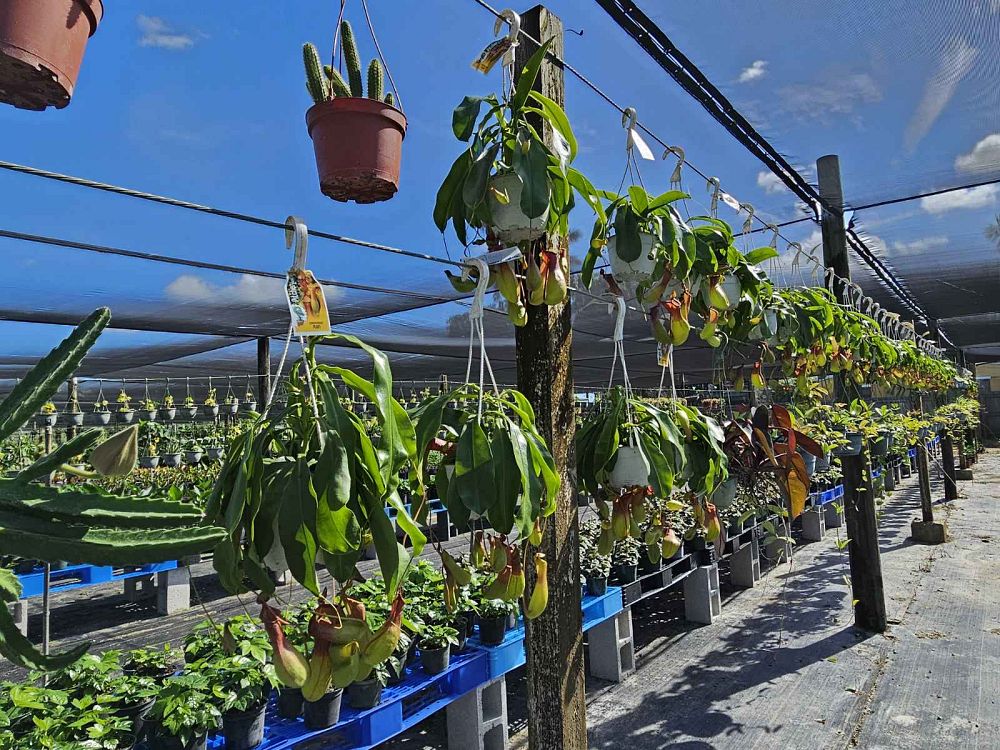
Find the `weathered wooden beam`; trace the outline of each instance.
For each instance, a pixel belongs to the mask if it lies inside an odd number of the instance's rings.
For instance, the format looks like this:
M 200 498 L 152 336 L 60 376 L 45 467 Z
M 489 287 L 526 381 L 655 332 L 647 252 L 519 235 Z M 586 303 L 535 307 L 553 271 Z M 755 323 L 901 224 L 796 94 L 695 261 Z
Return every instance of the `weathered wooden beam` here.
M 529 746 L 532 750 L 583 750 L 587 747 L 583 641 L 578 549 L 578 521 L 572 465 L 575 424 L 571 353 L 572 335 L 570 299 L 557 306 L 529 306 L 527 325 L 515 330 L 518 386 L 535 409 L 538 428 L 548 442 L 562 481 L 555 514 L 547 520 L 541 548 L 548 560 L 549 602 L 544 614 L 526 624 L 526 646 Z M 530 40 L 552 40 L 550 50 L 561 59 L 564 51 L 562 20 L 540 5 L 521 14 L 522 33 L 516 52 L 515 66 L 519 71 L 538 47 Z M 542 67 L 535 87 L 560 105 L 564 103 L 563 69 L 549 59 Z M 565 240 L 546 236 L 536 242 L 531 252 Z M 533 588 L 533 565 L 529 565 L 528 586 Z
M 849 544 L 849 557 L 856 626 L 872 632 L 885 632 L 887 621 L 874 496 L 866 445 L 857 456 L 846 456 L 841 458 L 845 494 L 843 499 Z

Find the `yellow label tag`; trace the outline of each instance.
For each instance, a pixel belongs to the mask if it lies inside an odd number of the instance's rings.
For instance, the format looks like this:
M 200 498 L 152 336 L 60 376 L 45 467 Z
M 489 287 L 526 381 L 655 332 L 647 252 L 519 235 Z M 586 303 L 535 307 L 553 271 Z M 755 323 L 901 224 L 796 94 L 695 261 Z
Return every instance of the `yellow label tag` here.
M 670 355 L 669 346 L 658 342 L 657 347 L 658 364 L 662 367 L 667 367 L 670 363 Z
M 296 335 L 303 336 L 329 335 L 331 331 L 330 319 L 323 289 L 311 271 L 305 269 L 289 271 L 286 276 L 286 295 Z
M 485 74 L 489 72 L 494 66 L 511 48 L 513 44 L 511 39 L 506 37 L 491 42 L 480 54 L 472 64 L 473 69 Z

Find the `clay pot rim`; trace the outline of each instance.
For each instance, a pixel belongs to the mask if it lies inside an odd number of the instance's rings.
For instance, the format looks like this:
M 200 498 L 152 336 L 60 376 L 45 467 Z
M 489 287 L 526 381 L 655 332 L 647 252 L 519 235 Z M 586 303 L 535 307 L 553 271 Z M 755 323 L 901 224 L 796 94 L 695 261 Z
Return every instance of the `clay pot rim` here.
M 407 120 L 404 114 L 393 106 L 381 101 L 364 97 L 337 97 L 330 100 L 314 104 L 306 112 L 306 121 L 308 130 L 311 136 L 313 128 L 318 121 L 335 112 L 355 112 L 369 114 L 379 114 L 392 122 L 401 132 L 404 138 L 407 127 Z

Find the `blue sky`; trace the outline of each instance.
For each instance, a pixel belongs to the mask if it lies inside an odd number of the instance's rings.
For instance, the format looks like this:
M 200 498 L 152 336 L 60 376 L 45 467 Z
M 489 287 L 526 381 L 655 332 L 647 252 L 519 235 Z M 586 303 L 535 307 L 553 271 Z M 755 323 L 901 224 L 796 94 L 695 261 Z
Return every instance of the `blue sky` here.
M 430 218 L 435 191 L 460 146 L 450 132 L 451 111 L 464 94 L 484 94 L 498 87 L 498 77 L 475 73 L 469 63 L 492 36 L 492 17 L 470 0 L 373 2 L 376 26 L 409 117 L 401 190 L 392 201 L 372 206 L 335 204 L 318 193 L 311 145 L 303 122 L 307 105 L 299 52 L 302 41 L 311 40 L 328 54 L 335 15 L 334 2 L 220 4 L 180 0 L 168 3 L 108 3 L 107 16 L 89 46 L 73 103 L 66 109 L 39 114 L 0 108 L 1 158 L 280 220 L 294 212 L 318 229 L 443 255 L 445 244 Z M 925 14 L 933 2 L 905 3 L 915 21 L 899 28 L 899 2 L 868 13 L 870 32 L 857 47 L 821 43 L 856 31 L 856 4 L 835 0 L 819 10 L 783 0 L 769 4 L 729 2 L 670 4 L 669 12 L 646 0 L 641 4 L 807 175 L 816 155 L 840 151 L 849 195 L 910 190 L 914 174 L 931 174 L 936 184 L 952 184 L 1000 161 L 995 85 L 975 118 L 956 103 L 972 102 L 995 50 L 983 49 L 972 24 L 957 23 L 934 54 L 904 57 L 904 47 L 936 30 Z M 274 271 L 288 265 L 280 234 L 270 230 L 1 172 L 3 228 Z M 692 163 L 722 179 L 724 188 L 772 219 L 798 216 L 795 200 L 628 39 L 595 3 L 564 0 L 549 4 L 577 34 L 567 34 L 567 58 L 620 103 L 637 107 L 640 119 L 665 140 L 684 146 Z M 168 307 L 213 290 L 226 302 L 267 298 L 272 286 L 149 264 L 131 263 L 0 240 L 13 279 L 0 291 L 67 299 Z M 940 251 L 954 219 L 984 227 L 998 208 L 998 191 L 993 186 L 898 210 L 920 218 L 893 221 L 896 212 L 881 212 L 884 228 L 870 227 L 890 256 L 896 243 L 908 253 Z M 624 137 L 618 114 L 571 77 L 567 80 L 567 109 L 582 147 L 577 165 L 598 184 L 617 187 L 624 164 Z M 319 277 L 404 288 L 439 289 L 442 279 L 436 266 L 313 241 L 310 264 Z M 0 322 L 4 351 L 38 353 L 64 332 L 46 327 Z M 644 163 L 642 175 L 650 189 L 665 190 L 673 162 Z M 115 333 L 115 345 L 179 340 L 176 335 Z M 970 4 L 981 25 L 1000 24 L 996 0 Z M 358 4 L 348 2 L 364 57 L 373 55 Z M 432 324 L 459 309 L 451 305 L 409 317 Z M 701 179 L 686 181 L 701 207 L 709 201 Z M 750 32 L 761 21 L 781 29 L 781 39 Z M 788 230 L 792 239 L 815 239 L 810 226 Z M 461 250 L 449 236 L 451 254 Z

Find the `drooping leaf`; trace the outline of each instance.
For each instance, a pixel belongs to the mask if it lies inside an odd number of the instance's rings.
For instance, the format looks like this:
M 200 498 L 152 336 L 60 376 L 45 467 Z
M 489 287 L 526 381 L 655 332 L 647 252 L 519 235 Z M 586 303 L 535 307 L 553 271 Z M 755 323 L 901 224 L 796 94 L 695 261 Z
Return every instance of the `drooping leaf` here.
M 472 96 L 466 96 L 453 112 L 452 121 L 453 132 L 458 140 L 467 142 L 471 136 L 478 118 L 481 106 L 486 97 Z
M 509 435 L 503 429 L 497 429 L 491 441 L 491 450 L 493 455 L 496 490 L 496 501 L 488 510 L 488 516 L 491 526 L 500 533 L 509 534 L 513 527 L 518 500 L 522 491 L 522 479 L 519 473 Z
M 526 150 L 517 145 L 513 149 L 512 167 L 522 183 L 519 205 L 522 211 L 529 219 L 535 219 L 541 216 L 549 206 L 551 194 L 548 172 L 548 155 L 540 142 L 530 137 L 526 142 L 527 146 Z
M 753 265 L 757 265 L 770 259 L 778 257 L 779 253 L 774 247 L 767 246 L 754 249 L 747 253 L 744 257 L 747 263 Z
M 7 604 L 17 601 L 21 594 L 21 586 L 15 575 L 9 570 L 0 568 L 0 653 L 15 665 L 30 670 L 49 671 L 61 669 L 77 661 L 89 649 L 89 644 L 80 645 L 66 652 L 46 656 L 36 649 L 26 637 L 19 630 L 8 609 Z
M 18 481 L 27 482 L 44 477 L 56 470 L 63 464 L 68 462 L 74 457 L 83 453 L 101 438 L 103 431 L 99 429 L 93 429 L 82 433 L 67 441 L 50 453 L 38 459 L 28 467 L 24 469 L 14 478 Z
M 530 92 L 534 86 L 538 73 L 552 42 L 551 38 L 545 41 L 528 60 L 518 75 L 515 84 L 510 104 L 511 109 L 515 114 L 519 112 L 527 100 Z
M 614 223 L 615 229 L 615 253 L 623 260 L 630 263 L 638 259 L 642 252 L 642 244 L 637 216 L 626 205 L 616 210 Z
M 494 474 L 493 458 L 489 441 L 479 421 L 471 421 L 464 428 L 457 442 L 455 458 L 455 472 L 451 480 L 463 503 L 473 512 L 483 516 L 496 501 L 497 491 Z
M 304 459 L 298 461 L 283 491 L 281 511 L 278 516 L 278 531 L 285 558 L 293 577 L 315 596 L 320 594 L 315 569 L 318 548 L 316 538 L 317 498 L 312 484 L 309 468 Z

